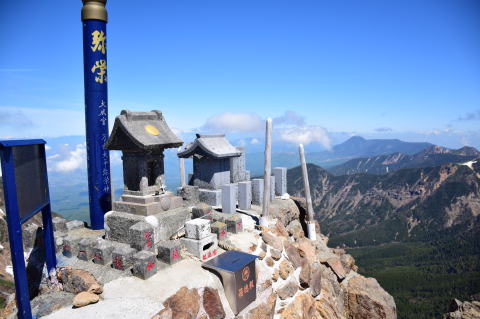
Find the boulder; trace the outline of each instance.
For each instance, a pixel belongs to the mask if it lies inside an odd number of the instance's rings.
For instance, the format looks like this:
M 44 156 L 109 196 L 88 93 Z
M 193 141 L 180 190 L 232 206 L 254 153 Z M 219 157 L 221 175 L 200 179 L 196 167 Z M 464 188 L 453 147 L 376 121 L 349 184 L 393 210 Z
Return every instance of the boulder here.
M 344 279 L 346 275 L 346 273 L 339 257 L 332 257 L 334 258 L 329 258 L 326 262 L 328 266 L 332 269 L 340 281 Z
M 306 259 L 308 263 L 312 263 L 316 261 L 316 250 L 314 246 L 311 241 L 307 239 L 302 239 L 304 240 L 299 241 L 297 250 L 298 249 L 300 256 Z
M 226 315 L 221 302 L 220 297 L 216 289 L 205 287 L 203 294 L 203 304 L 204 308 L 210 319 L 223 319 Z
M 289 234 L 293 236 L 295 240 L 306 237 L 305 236 L 305 234 L 300 222 L 298 221 L 300 220 L 292 220 L 294 221 L 290 222 L 286 228 Z
M 358 275 L 349 280 L 347 285 L 348 305 L 347 303 L 348 313 L 351 318 L 392 319 L 396 319 L 397 315 L 396 306 L 393 297 L 386 292 L 378 283 L 376 279 L 372 278 L 368 278 Z
M 293 200 L 289 199 L 287 200 L 275 199 L 270 205 L 269 213 L 269 217 L 273 219 L 275 218 L 283 223 L 284 226 L 288 225 L 291 221 L 299 218 L 300 212 L 297 206 Z
M 59 280 L 63 285 L 64 291 L 73 293 L 77 294 L 81 292 L 102 293 L 103 289 L 101 285 L 90 272 L 84 270 L 78 269 L 74 269 L 68 266 L 59 271 L 57 275 Z
M 76 308 L 82 307 L 90 304 L 98 302 L 100 297 L 96 294 L 90 292 L 84 291 L 82 291 L 74 297 L 73 302 L 73 306 Z
M 293 265 L 296 268 L 301 267 L 304 263 L 305 262 L 304 258 L 300 255 L 299 251 L 295 245 L 291 243 L 286 243 L 285 246 L 285 250 L 287 258 Z
M 283 245 L 281 237 L 277 236 L 270 232 L 266 231 L 265 231 L 263 232 L 262 233 L 262 238 L 265 243 L 278 250 L 283 250 Z

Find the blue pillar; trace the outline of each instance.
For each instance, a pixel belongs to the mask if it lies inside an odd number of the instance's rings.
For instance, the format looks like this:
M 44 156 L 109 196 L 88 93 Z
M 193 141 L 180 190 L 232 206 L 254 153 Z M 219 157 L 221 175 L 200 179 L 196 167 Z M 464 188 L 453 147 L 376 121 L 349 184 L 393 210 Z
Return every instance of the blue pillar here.
M 82 9 L 83 39 L 84 65 L 85 110 L 88 178 L 90 218 L 92 229 L 104 229 L 104 214 L 111 209 L 111 184 L 109 151 L 105 149 L 104 145 L 108 138 L 108 124 L 107 69 L 106 42 L 107 44 L 106 31 L 107 15 L 105 7 L 106 0 L 83 0 L 84 5 Z

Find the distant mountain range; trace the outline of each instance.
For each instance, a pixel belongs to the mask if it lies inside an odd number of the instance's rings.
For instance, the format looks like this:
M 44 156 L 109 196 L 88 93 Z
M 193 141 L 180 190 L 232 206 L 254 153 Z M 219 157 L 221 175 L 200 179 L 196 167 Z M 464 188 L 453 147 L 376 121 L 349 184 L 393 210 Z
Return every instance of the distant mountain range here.
M 469 165 L 445 164 L 441 166 L 405 169 L 383 175 L 362 174 L 335 176 L 318 166 L 309 164 L 308 170 L 315 213 L 324 233 L 329 234 L 332 246 L 343 245 L 351 247 L 372 245 L 396 241 L 429 240 L 439 236 L 453 235 L 470 231 L 480 232 L 480 162 L 470 162 Z M 303 195 L 303 183 L 300 167 L 288 170 L 288 193 L 296 195 Z
M 412 155 L 406 153 L 398 152 L 386 155 L 380 155 L 353 159 L 341 164 L 326 169 L 334 175 L 347 175 L 360 173 L 383 174 L 406 168 L 416 168 L 436 166 L 448 163 L 461 163 L 473 160 L 480 157 L 480 152 L 472 147 L 463 147 L 457 150 L 453 150 L 439 146 L 432 145 Z
M 396 139 L 368 139 L 358 136 L 353 136 L 346 141 L 340 144 L 334 145 L 331 150 L 318 152 L 307 152 L 306 156 L 308 163 L 312 163 L 320 166 L 326 168 L 341 164 L 352 159 L 399 153 L 412 155 L 435 145 L 424 142 L 407 142 Z M 272 167 L 281 166 L 291 168 L 299 165 L 299 157 L 298 152 L 277 152 L 273 148 L 272 155 Z M 259 153 L 247 153 L 247 166 L 252 172 L 252 176 L 256 176 L 262 174 L 263 170 L 263 152 Z

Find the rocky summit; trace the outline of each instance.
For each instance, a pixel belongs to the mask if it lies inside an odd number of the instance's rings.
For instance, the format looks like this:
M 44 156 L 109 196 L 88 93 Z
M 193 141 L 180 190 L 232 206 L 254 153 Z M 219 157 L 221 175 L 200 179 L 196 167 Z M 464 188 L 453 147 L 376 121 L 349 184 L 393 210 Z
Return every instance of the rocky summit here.
M 354 259 L 342 249 L 328 248 L 328 238 L 319 232 L 314 242 L 306 237 L 303 211 L 303 200 L 299 198 L 285 199 L 276 198 L 270 205 L 270 220 L 268 227 L 254 226 L 254 216 L 242 214 L 244 231 L 229 234 L 227 238 L 219 241 L 219 254 L 229 250 L 235 250 L 259 256 L 255 261 L 256 273 L 256 287 L 248 287 L 256 291 L 256 299 L 239 313 L 235 315 L 229 302 L 223 285 L 218 276 L 202 267 L 202 261 L 182 248 L 180 261 L 171 265 L 159 264 L 159 271 L 145 281 L 127 272 L 73 257 L 69 258 L 59 256 L 59 267 L 54 281 L 42 281 L 39 295 L 32 300 L 34 315 L 45 318 L 94 318 L 109 317 L 171 319 L 214 319 L 231 318 L 246 319 L 279 318 L 285 319 L 302 318 L 334 319 L 347 318 L 383 318 L 393 319 L 397 317 L 395 301 L 378 283 L 374 278 L 367 278 L 358 274 Z M 14 300 L 6 308 L 4 316 L 14 316 Z

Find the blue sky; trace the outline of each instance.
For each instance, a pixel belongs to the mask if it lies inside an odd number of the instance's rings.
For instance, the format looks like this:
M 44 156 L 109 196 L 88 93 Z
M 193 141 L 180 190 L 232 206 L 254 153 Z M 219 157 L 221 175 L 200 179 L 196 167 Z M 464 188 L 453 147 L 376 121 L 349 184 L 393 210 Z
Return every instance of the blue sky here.
M 180 135 L 195 131 L 222 131 L 247 137 L 247 143 L 261 136 L 265 117 L 276 117 L 276 138 L 292 144 L 302 142 L 326 148 L 355 134 L 373 138 L 398 138 L 414 141 L 427 141 L 451 147 L 466 145 L 480 147 L 480 2 L 475 0 L 387 1 L 261 1 L 257 0 L 205 1 L 145 1 L 109 1 L 108 48 L 110 122 L 124 108 L 137 111 L 155 109 L 162 110 L 168 122 Z M 84 135 L 81 1 L 24 1 L 2 0 L 0 6 L 0 138 L 11 138 Z

